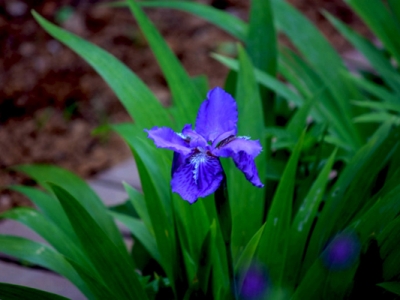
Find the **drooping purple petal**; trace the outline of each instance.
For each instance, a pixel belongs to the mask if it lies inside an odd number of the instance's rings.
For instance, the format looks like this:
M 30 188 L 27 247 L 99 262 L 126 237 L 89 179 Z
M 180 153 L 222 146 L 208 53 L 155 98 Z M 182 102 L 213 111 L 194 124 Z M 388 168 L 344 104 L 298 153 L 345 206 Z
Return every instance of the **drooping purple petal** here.
M 241 170 L 244 174 L 247 180 L 249 181 L 255 186 L 260 188 L 264 186 L 260 180 L 256 166 L 253 157 L 242 151 L 232 157 L 237 168 Z
M 221 134 L 228 131 L 234 131 L 234 135 L 236 135 L 238 115 L 236 102 L 230 94 L 226 93 L 223 89 L 216 87 L 209 92 L 206 99 L 201 105 L 197 116 L 195 129 L 197 133 L 203 136 L 208 141 L 213 141 Z
M 205 153 L 200 152 L 196 154 L 189 156 L 181 166 L 175 172 L 172 177 L 171 183 L 172 191 L 177 193 L 185 200 L 192 204 L 200 197 L 205 197 L 215 192 L 223 179 L 223 169 L 218 159 L 214 157 L 209 156 Z
M 256 140 L 251 140 L 247 138 L 243 137 L 233 137 L 222 141 L 217 147 L 212 151 L 214 155 L 221 157 L 232 157 L 238 153 L 243 152 L 250 156 L 254 158 L 261 152 L 262 148 L 261 144 Z
M 152 139 L 157 147 L 161 148 L 165 148 L 179 153 L 184 155 L 188 155 L 191 151 L 189 143 L 183 138 L 176 133 L 172 129 L 165 127 L 155 127 L 149 130 L 145 130 L 148 134 L 148 138 Z

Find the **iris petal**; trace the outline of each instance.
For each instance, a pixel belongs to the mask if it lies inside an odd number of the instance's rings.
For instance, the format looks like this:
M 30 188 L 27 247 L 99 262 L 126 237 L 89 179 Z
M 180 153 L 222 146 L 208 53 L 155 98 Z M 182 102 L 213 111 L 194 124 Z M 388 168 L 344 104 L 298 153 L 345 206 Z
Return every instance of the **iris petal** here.
M 161 148 L 165 148 L 179 153 L 184 155 L 188 155 L 191 151 L 191 149 L 188 142 L 183 138 L 171 129 L 166 127 L 155 127 L 149 130 L 145 130 L 148 134 L 148 138 L 152 139 L 157 147 Z
M 200 152 L 193 155 L 188 156 L 183 164 L 179 167 L 176 170 L 172 177 L 171 183 L 172 191 L 177 193 L 185 200 L 192 204 L 200 197 L 205 197 L 215 192 L 223 179 L 223 169 L 218 159 L 214 157 L 210 156 L 205 153 Z
M 253 157 L 249 155 L 244 152 L 238 152 L 240 153 L 236 154 L 232 157 L 237 168 L 241 170 L 244 174 L 247 180 L 249 181 L 255 186 L 260 188 L 264 186 L 260 180 L 256 166 Z
M 197 116 L 195 129 L 197 133 L 203 136 L 208 141 L 212 142 L 221 134 L 232 130 L 236 136 L 237 128 L 236 126 L 238 118 L 237 106 L 235 101 L 232 96 L 219 87 L 216 87 L 209 92 L 206 99 L 201 105 Z
M 262 151 L 262 147 L 259 141 L 255 140 L 250 140 L 244 137 L 235 137 L 233 138 L 229 138 L 220 142 L 220 145 L 212 151 L 216 156 L 223 157 L 232 157 L 237 154 L 243 152 L 250 156 L 254 158 Z

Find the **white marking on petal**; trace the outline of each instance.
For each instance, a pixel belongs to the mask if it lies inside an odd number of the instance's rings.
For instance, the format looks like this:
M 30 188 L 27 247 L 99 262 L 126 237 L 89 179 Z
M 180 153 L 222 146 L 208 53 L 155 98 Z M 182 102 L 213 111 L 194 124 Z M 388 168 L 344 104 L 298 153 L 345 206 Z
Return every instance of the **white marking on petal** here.
M 177 135 L 181 137 L 181 138 L 186 140 L 190 138 L 189 137 L 181 133 L 176 132 Z
M 200 152 L 191 157 L 190 163 L 194 165 L 193 176 L 195 183 L 196 185 L 197 183 L 198 177 L 199 165 L 206 162 L 208 158 L 207 159 L 207 154 L 203 151 Z M 203 149 L 198 149 L 201 150 Z
M 238 136 L 240 137 L 236 137 L 238 138 L 246 140 L 251 140 L 251 137 L 247 136 Z

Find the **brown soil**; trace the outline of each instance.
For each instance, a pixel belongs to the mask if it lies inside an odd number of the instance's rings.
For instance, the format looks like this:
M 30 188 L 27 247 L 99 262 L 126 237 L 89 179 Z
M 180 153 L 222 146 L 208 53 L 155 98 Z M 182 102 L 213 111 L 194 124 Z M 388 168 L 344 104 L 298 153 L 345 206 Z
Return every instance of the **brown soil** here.
M 95 136 L 91 133 L 98 125 L 130 121 L 129 117 L 112 92 L 98 75 L 78 56 L 45 33 L 32 18 L 29 9 L 34 9 L 44 17 L 109 51 L 137 73 L 163 103 L 167 103 L 169 95 L 165 81 L 148 46 L 127 9 L 119 9 L 96 5 L 97 1 L 83 0 L 0 0 L 0 188 L 13 184 L 32 184 L 28 179 L 9 170 L 10 166 L 25 163 L 47 163 L 62 166 L 86 178 L 129 157 L 129 150 L 120 138 L 111 133 Z M 159 29 L 190 75 L 207 74 L 211 86 L 222 85 L 228 71 L 210 58 L 209 53 L 217 51 L 224 51 L 226 43 L 235 40 L 206 22 L 185 13 L 162 9 L 145 10 Z M 344 51 L 350 47 L 325 21 L 318 10 L 326 9 L 363 33 L 367 30 L 341 0 L 289 0 L 311 18 L 340 51 Z M 246 20 L 249 1 L 236 0 L 207 0 L 198 2 L 214 5 Z M 0 212 L 19 205 L 29 205 L 28 201 L 21 196 L 5 190 L 0 192 Z M 68 18 L 61 17 L 69 8 L 71 13 Z

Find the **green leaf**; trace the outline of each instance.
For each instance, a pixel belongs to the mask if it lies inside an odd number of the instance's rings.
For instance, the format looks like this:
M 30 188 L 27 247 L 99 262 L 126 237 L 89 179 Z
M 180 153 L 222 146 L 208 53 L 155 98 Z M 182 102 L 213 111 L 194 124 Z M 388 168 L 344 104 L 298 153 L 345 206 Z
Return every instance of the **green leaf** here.
M 110 212 L 113 217 L 127 227 L 136 239 L 138 239 L 157 262 L 161 264 L 161 260 L 159 250 L 156 243 L 155 238 L 151 234 L 148 229 L 142 221 L 122 214 Z
M 191 13 L 197 16 L 206 20 L 240 40 L 245 41 L 247 37 L 247 30 L 248 32 L 247 24 L 239 18 L 215 8 L 202 4 L 198 3 L 182 1 L 143 1 L 143 2 L 138 3 L 144 7 L 171 8 L 180 10 Z
M 374 83 L 365 79 L 353 76 L 349 76 L 350 79 L 354 81 L 357 85 L 372 95 L 383 101 L 387 103 L 393 104 L 397 104 L 400 102 L 398 97 L 396 96 L 398 95 L 393 94 L 380 85 Z M 390 78 L 393 79 L 392 75 Z
M 81 205 L 91 212 L 91 215 L 95 221 L 115 244 L 121 249 L 125 248 L 121 235 L 112 219 L 108 214 L 102 201 L 84 180 L 72 173 L 59 167 L 47 165 L 20 165 L 13 168 L 16 170 L 25 173 L 36 181 L 41 185 L 50 191 L 52 190 L 49 187 L 48 182 L 56 182 L 64 189 L 70 191 L 74 198 L 79 199 Z
M 297 166 L 300 155 L 305 134 L 304 131 L 293 151 L 290 157 L 273 198 L 271 206 L 269 210 L 263 234 L 259 243 L 259 247 L 257 253 L 257 259 L 266 265 L 269 271 L 273 284 L 277 286 L 281 285 L 283 277 L 283 273 L 287 257 L 290 233 L 290 226 L 292 215 L 292 206 Z
M 53 300 L 66 300 L 69 299 L 55 294 L 27 287 L 16 285 L 4 283 L 0 283 L 0 298 L 3 300 L 13 300 L 30 299 Z
M 68 279 L 90 299 L 94 299 L 87 287 L 78 274 L 62 255 L 49 247 L 49 246 L 23 238 L 14 236 L 0 235 L 0 252 L 30 263 L 39 265 L 57 273 Z
M 276 31 L 274 27 L 273 18 L 270 1 L 268 0 L 255 0 L 251 2 L 249 22 L 249 28 L 246 41 L 246 50 L 250 57 L 254 66 L 272 76 L 275 76 L 277 67 L 277 50 Z
M 270 89 L 275 93 L 281 96 L 289 102 L 293 102 L 297 105 L 300 105 L 304 103 L 304 101 L 301 96 L 298 95 L 285 84 L 274 77 L 263 72 L 256 68 L 254 68 L 254 72 L 257 82 Z M 217 54 L 212 54 L 211 56 L 221 63 L 226 66 L 232 70 L 239 71 L 239 63 L 237 60 Z
M 367 6 L 363 0 L 345 0 L 352 8 L 363 20 L 367 25 L 382 42 L 389 52 L 396 58 L 397 62 L 400 62 L 400 42 L 398 38 L 400 34 L 400 27 L 393 17 L 389 12 L 386 6 L 382 0 L 369 0 Z
M 30 199 L 39 209 L 48 220 L 52 221 L 54 225 L 58 227 L 68 236 L 71 241 L 77 242 L 78 240 L 68 219 L 63 210 L 61 205 L 56 197 L 52 196 L 47 193 L 31 187 L 25 186 L 19 186 L 15 185 L 8 188 L 24 195 Z
M 328 13 L 325 12 L 325 16 L 336 29 L 345 37 L 350 41 L 355 48 L 367 58 L 369 62 L 378 73 L 382 75 L 383 78 L 394 91 L 400 94 L 400 88 L 398 84 L 393 80 L 393 76 L 398 76 L 398 75 L 395 69 L 392 65 L 389 59 L 385 56 L 383 52 L 375 47 L 369 40 L 363 37 L 347 26 L 345 24 Z
M 172 205 L 171 193 L 169 184 L 170 178 L 171 159 L 168 151 L 158 149 L 151 143 L 150 139 L 145 138 L 142 130 L 136 126 L 128 124 L 113 125 L 113 129 L 124 138 L 131 148 L 136 162 L 145 199 L 147 211 L 149 215 L 157 243 L 158 249 L 162 249 L 161 253 L 162 265 L 174 290 L 179 274 L 179 269 L 176 249 L 175 232 L 172 226 L 173 222 Z
M 196 117 L 197 109 L 203 99 L 186 72 L 179 61 L 173 53 L 154 25 L 144 13 L 137 2 L 132 0 L 128 0 L 127 3 L 132 13 L 135 17 L 155 56 L 165 76 L 172 94 L 175 109 L 177 113 L 175 121 L 179 130 L 186 124 L 193 122 Z
M 230 167 L 225 170 L 228 180 L 228 192 L 230 196 L 230 203 L 232 214 L 233 225 L 232 234 L 232 245 L 233 257 L 237 256 L 262 224 L 263 213 L 264 209 L 264 198 L 265 190 L 254 187 L 246 180 L 244 175 L 230 162 Z M 262 103 L 258 91 L 258 87 L 255 78 L 252 65 L 249 58 L 243 48 L 239 47 L 239 54 L 240 68 L 236 93 L 236 98 L 238 109 L 238 136 L 249 136 L 254 140 L 259 140 L 265 150 L 264 123 L 262 112 Z M 265 177 L 266 163 L 262 152 L 255 160 L 261 182 Z M 253 216 L 249 220 L 248 216 Z
M 80 244 L 76 235 L 74 235 L 75 239 L 71 240 L 57 225 L 52 223 L 45 218 L 37 211 L 31 208 L 25 207 L 19 207 L 0 214 L 0 218 L 12 219 L 21 223 L 37 233 L 61 254 L 72 259 L 89 270 L 93 271 L 93 266 L 88 261 L 79 248 Z
M 379 286 L 390 292 L 399 296 L 400 296 L 400 283 L 398 282 L 394 282 L 395 281 L 391 282 L 384 282 L 377 284 Z
M 286 263 L 285 282 L 291 286 L 295 286 L 296 282 L 296 277 L 300 268 L 302 257 L 305 250 L 307 240 L 311 231 L 312 225 L 318 213 L 318 209 L 323 198 L 326 187 L 328 183 L 330 172 L 335 161 L 336 149 L 329 158 L 310 189 L 303 201 L 293 220 L 290 231 L 290 238 Z
M 303 96 L 307 99 L 316 101 L 311 115 L 315 118 L 317 122 L 329 122 L 329 129 L 330 133 L 342 141 L 342 143 L 347 145 L 345 150 L 355 151 L 358 147 L 354 131 L 349 129 L 354 127 L 353 123 L 346 116 L 346 114 L 341 113 L 341 109 L 333 96 L 328 83 L 323 81 L 323 79 L 307 62 L 302 59 L 295 53 L 288 49 L 284 49 L 286 50 L 281 52 L 280 71 L 285 70 L 284 76 L 293 73 L 288 79 L 292 81 L 300 79 L 296 86 L 300 92 L 302 88 L 305 90 Z
M 352 116 L 352 109 L 347 100 L 359 94 L 357 91 L 344 77 L 339 75 L 346 70 L 345 69 L 342 59 L 318 29 L 298 11 L 285 1 L 279 0 L 271 0 L 271 4 L 273 8 L 273 13 L 277 28 L 287 36 L 296 47 L 305 59 L 312 67 L 329 91 L 333 98 L 334 103 L 337 107 L 349 134 L 348 143 L 356 148 L 360 146 L 362 142 L 359 133 L 351 122 Z
M 388 121 L 392 124 L 396 125 L 400 125 L 400 117 L 394 115 L 386 112 L 377 112 L 375 113 L 369 113 L 361 115 L 355 118 L 354 117 L 354 122 L 359 123 L 367 122 L 368 123 L 373 122 L 378 123 L 382 123 Z
M 139 216 L 151 234 L 154 235 L 154 231 L 149 213 L 147 209 L 145 200 L 144 195 L 139 192 L 128 184 L 124 182 L 123 185 L 127 193 L 132 204 Z
M 95 221 L 89 213 L 72 195 L 62 188 L 54 184 L 50 184 L 53 191 L 59 200 L 71 223 L 81 243 L 83 251 L 90 260 L 101 277 L 116 297 L 123 299 L 148 299 L 138 279 L 138 275 L 135 272 L 133 263 L 127 251 L 121 251 L 104 232 Z
M 398 128 L 392 129 L 390 123 L 386 122 L 375 132 L 366 145 L 361 148 L 347 165 L 332 188 L 329 193 L 322 211 L 320 214 L 315 226 L 309 243 L 303 265 L 303 271 L 307 270 L 319 254 L 329 238 L 336 232 L 341 230 L 353 220 L 359 210 L 369 208 L 373 203 L 374 199 L 369 196 L 374 184 L 376 177 L 391 157 L 398 146 L 398 139 L 400 132 Z
M 277 42 L 276 31 L 274 27 L 274 23 L 271 6 L 269 0 L 255 0 L 251 2 L 249 21 L 249 26 L 248 35 L 246 41 L 246 50 L 254 66 L 259 69 L 274 77 L 276 76 L 277 66 Z M 273 94 L 264 87 L 260 87 L 259 91 L 263 106 L 263 111 L 265 123 L 268 126 L 275 124 L 275 117 L 273 109 L 274 105 L 274 99 Z M 269 152 L 269 148 L 265 150 Z
M 146 85 L 130 70 L 121 62 L 112 55 L 79 37 L 60 28 L 49 22 L 34 11 L 31 12 L 40 25 L 52 36 L 70 48 L 78 54 L 98 72 L 116 94 L 131 116 L 135 120 L 136 124 L 143 128 L 150 128 L 156 125 L 171 126 L 171 121 L 167 112 Z
M 234 270 L 236 274 L 240 271 L 240 272 L 245 274 L 252 262 L 254 262 L 254 257 L 264 230 L 265 224 L 254 234 L 254 235 L 244 249 L 237 261 Z
M 352 101 L 352 103 L 359 106 L 377 110 L 391 110 L 400 113 L 400 103 L 398 104 L 372 101 Z

